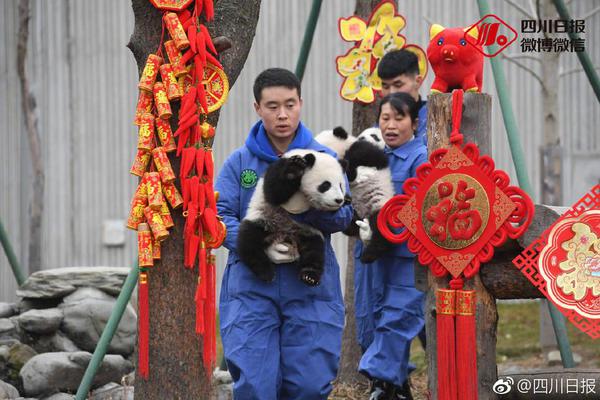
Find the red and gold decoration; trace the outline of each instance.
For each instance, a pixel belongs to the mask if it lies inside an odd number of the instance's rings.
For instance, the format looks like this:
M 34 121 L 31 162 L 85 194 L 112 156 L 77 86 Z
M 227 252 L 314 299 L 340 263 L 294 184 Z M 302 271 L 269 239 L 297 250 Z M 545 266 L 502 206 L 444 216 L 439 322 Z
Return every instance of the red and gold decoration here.
M 403 16 L 397 13 L 395 1 L 384 0 L 375 8 L 367 21 L 355 16 L 338 19 L 338 29 L 343 40 L 355 44 L 346 54 L 336 57 L 336 65 L 338 73 L 344 78 L 340 91 L 340 95 L 344 100 L 371 103 L 375 100 L 375 92 L 381 90 L 381 81 L 377 74 L 377 65 L 380 59 L 387 53 L 393 50 L 404 49 L 414 52 L 419 60 L 420 75 L 425 78 L 428 68 L 426 54 L 418 45 L 406 44 L 406 38 L 400 33 L 406 24 Z
M 418 262 L 429 267 L 435 277 L 452 276 L 448 288 L 436 292 L 438 348 L 438 399 L 457 399 L 457 387 L 461 390 L 460 399 L 477 399 L 477 373 L 475 335 L 475 316 L 476 300 L 474 290 L 463 290 L 464 280 L 471 278 L 479 271 L 480 265 L 492 259 L 495 247 L 501 246 L 509 236 L 514 239 L 522 235 L 529 225 L 533 216 L 533 204 L 527 195 L 518 187 L 510 186 L 509 176 L 503 171 L 496 170 L 493 159 L 486 155 L 480 155 L 478 147 L 474 143 L 463 144 L 463 136 L 459 131 L 462 114 L 463 90 L 453 91 L 451 147 L 434 151 L 430 156 L 429 161 L 418 168 L 415 177 L 407 179 L 403 187 L 404 194 L 395 196 L 382 208 L 378 220 L 378 226 L 383 236 L 392 243 L 407 242 L 409 250 L 418 255 Z
M 212 251 L 221 246 L 226 234 L 225 226 L 217 214 L 216 197 L 213 186 L 214 170 L 212 152 L 215 129 L 207 121 L 208 114 L 220 108 L 227 99 L 229 88 L 227 77 L 217 58 L 218 54 L 208 30 L 201 21 L 211 21 L 214 17 L 214 0 L 150 0 L 155 7 L 163 11 L 163 35 L 156 54 L 149 54 L 138 85 L 140 89 L 134 123 L 139 126 L 137 152 L 130 173 L 142 178 L 132 200 L 127 226 L 138 231 L 139 293 L 139 373 L 144 378 L 149 377 L 149 341 L 150 329 L 149 312 L 150 268 L 160 268 L 161 242 L 169 238 L 169 229 L 175 225 L 170 209 L 182 208 L 185 220 L 184 235 L 184 265 L 192 274 L 198 264 L 197 288 L 194 300 L 196 307 L 196 332 L 203 337 L 203 363 L 209 379 L 216 362 L 216 301 L 215 297 L 216 261 Z M 176 176 L 168 156 L 171 152 L 180 159 L 179 177 Z M 173 103 L 180 101 L 179 112 L 174 115 Z M 164 42 L 166 31 L 169 36 Z M 177 128 L 173 133 L 172 126 Z
M 600 338 L 600 185 L 596 185 L 518 256 L 512 262 L 576 327 L 594 339 Z

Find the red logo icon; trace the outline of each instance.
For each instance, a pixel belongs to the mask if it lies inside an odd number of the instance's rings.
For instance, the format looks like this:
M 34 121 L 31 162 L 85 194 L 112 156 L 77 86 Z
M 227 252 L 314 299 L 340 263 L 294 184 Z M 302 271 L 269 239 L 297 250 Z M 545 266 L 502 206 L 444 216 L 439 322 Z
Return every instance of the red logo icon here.
M 465 32 L 464 38 L 468 43 L 472 45 L 486 57 L 494 57 L 506 48 L 516 40 L 518 35 L 517 31 L 496 15 L 492 14 L 488 14 L 470 27 Z M 497 45 L 500 48 L 489 48 L 493 45 Z M 493 51 L 491 50 L 496 50 L 492 53 L 487 53 Z M 484 48 L 488 48 L 487 52 Z

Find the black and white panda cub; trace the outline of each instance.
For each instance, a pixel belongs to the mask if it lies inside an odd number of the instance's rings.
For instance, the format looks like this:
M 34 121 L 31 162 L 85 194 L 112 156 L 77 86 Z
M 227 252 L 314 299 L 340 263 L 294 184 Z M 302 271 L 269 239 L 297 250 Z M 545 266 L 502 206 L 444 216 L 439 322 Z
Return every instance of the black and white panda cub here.
M 384 143 L 379 128 L 369 128 L 362 132 L 356 139 L 346 133 L 342 127 L 337 127 L 332 131 L 324 131 L 315 137 L 318 142 L 334 149 L 348 165 L 346 171 L 350 186 L 353 207 L 355 212 L 353 223 L 343 233 L 352 236 L 359 236 L 359 231 L 356 221 L 366 218 L 373 233 L 370 241 L 364 246 L 361 261 L 365 263 L 373 262 L 384 252 L 390 248 L 391 244 L 384 239 L 377 227 L 377 217 L 380 210 L 386 202 L 394 196 L 394 191 L 387 157 L 383 151 Z
M 269 282 L 274 279 L 276 264 L 271 261 L 266 254 L 265 250 L 275 243 L 284 243 L 290 248 L 290 252 L 298 257 L 296 263 L 299 267 L 299 277 L 306 284 L 312 286 L 318 285 L 324 269 L 325 243 L 323 235 L 320 231 L 306 224 L 295 221 L 289 214 L 302 212 L 311 207 L 318 210 L 335 211 L 344 205 L 346 192 L 344 173 L 341 163 L 330 155 L 312 150 L 297 149 L 285 153 L 283 157 L 269 166 L 263 178 L 259 180 L 251 200 L 245 217 L 240 224 L 237 241 L 237 247 L 240 258 L 261 280 Z
M 348 163 L 346 172 L 349 181 L 352 198 L 352 203 L 355 213 L 351 231 L 345 231 L 349 235 L 358 236 L 358 228 L 356 224 L 356 220 L 367 218 L 372 232 L 371 240 L 364 245 L 361 257 L 361 262 L 370 263 L 376 260 L 382 254 L 390 249 L 391 245 L 381 234 L 377 226 L 377 219 L 379 212 L 386 202 L 394 196 L 394 190 L 387 156 L 377 145 L 365 140 L 358 140 L 349 147 L 345 154 L 344 159 Z

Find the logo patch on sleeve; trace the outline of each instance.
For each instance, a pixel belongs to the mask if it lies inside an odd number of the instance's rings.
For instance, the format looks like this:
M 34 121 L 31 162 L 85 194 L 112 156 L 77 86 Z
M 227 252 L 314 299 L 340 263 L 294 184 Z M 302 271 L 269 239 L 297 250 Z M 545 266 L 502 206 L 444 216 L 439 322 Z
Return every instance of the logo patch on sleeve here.
M 255 187 L 257 183 L 258 179 L 258 177 L 255 171 L 251 169 L 245 169 L 241 172 L 240 179 L 240 183 L 242 187 L 247 189 Z

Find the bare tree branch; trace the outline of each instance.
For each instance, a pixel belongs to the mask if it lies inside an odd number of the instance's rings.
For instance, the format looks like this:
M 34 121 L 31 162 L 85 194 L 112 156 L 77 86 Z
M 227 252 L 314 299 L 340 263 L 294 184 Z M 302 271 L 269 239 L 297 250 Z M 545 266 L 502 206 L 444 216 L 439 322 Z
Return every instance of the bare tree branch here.
M 533 0 L 529 0 L 529 3 L 532 14 L 534 18 L 535 19 L 539 19 L 539 15 L 537 14 L 535 5 L 534 4 Z
M 587 19 L 591 17 L 600 11 L 600 6 L 592 10 L 580 18 L 581 19 Z
M 424 15 L 422 16 L 425 21 L 431 26 L 432 25 L 436 23 L 431 19 L 431 18 L 426 15 Z
M 19 25 L 17 43 L 17 69 L 21 92 L 21 100 L 33 171 L 32 196 L 30 204 L 28 269 L 30 274 L 41 269 L 42 260 L 41 256 L 42 220 L 44 200 L 44 191 L 45 177 L 43 166 L 40 136 L 37 125 L 37 118 L 35 114 L 36 101 L 30 87 L 26 69 L 27 48 L 29 33 L 29 22 L 31 15 L 29 0 L 19 0 Z
M 537 19 L 534 15 L 530 14 L 527 10 L 520 5 L 516 3 L 512 0 L 505 0 L 508 4 L 512 6 L 523 14 L 530 19 Z
M 505 59 L 510 62 L 513 63 L 529 73 L 544 87 L 545 85 L 542 79 L 539 74 L 534 71 L 534 70 L 520 62 L 514 59 L 507 57 L 503 56 L 503 59 Z
M 584 71 L 583 68 L 579 67 L 577 67 L 564 71 L 560 72 L 559 75 L 561 78 L 574 73 L 582 72 Z M 594 66 L 595 71 L 596 70 L 600 70 L 600 66 Z

